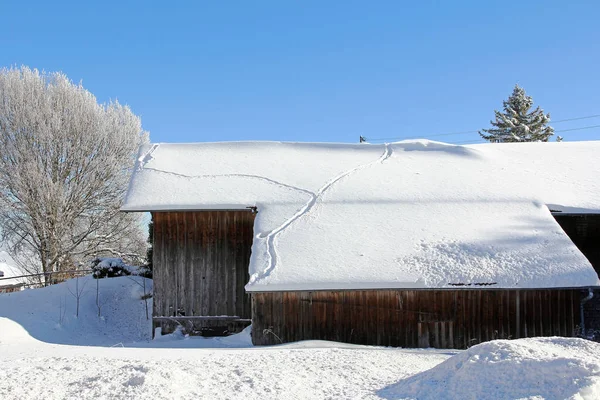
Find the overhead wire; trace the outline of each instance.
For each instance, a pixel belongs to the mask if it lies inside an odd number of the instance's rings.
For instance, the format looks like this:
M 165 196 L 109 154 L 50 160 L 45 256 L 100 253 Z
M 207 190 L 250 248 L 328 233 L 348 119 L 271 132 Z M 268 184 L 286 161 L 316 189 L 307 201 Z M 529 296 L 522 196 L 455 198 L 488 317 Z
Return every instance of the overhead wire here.
M 465 134 L 478 133 L 480 130 L 472 130 L 470 131 L 464 131 L 445 133 L 428 135 L 414 136 L 403 136 L 383 138 L 372 138 L 366 137 L 367 142 L 374 142 L 396 140 L 405 140 L 423 138 L 427 138 L 448 136 L 452 136 Z M 600 114 L 594 114 L 596 115 L 591 115 L 571 118 L 553 121 L 549 122 L 552 124 L 579 120 L 596 118 L 600 117 Z M 555 132 L 565 132 L 570 131 L 583 130 L 595 128 L 600 128 L 600 125 L 593 125 L 584 127 L 574 128 L 559 130 L 555 130 Z

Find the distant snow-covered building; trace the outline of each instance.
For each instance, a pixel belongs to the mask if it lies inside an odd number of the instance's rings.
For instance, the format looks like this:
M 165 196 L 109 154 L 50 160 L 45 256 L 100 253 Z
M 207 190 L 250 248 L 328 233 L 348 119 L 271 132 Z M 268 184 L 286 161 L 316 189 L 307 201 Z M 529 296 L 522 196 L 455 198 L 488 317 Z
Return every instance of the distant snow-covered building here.
M 22 271 L 16 267 L 11 257 L 5 251 L 0 251 L 0 293 L 7 293 L 19 291 L 23 289 L 25 285 L 25 280 L 18 277 L 23 275 Z
M 152 212 L 154 227 L 154 325 L 168 331 L 183 320 L 191 332 L 252 321 L 254 343 L 261 344 L 307 339 L 326 339 L 385 345 L 459 347 L 494 338 L 551 335 L 573 336 L 580 322 L 580 299 L 599 284 L 598 273 L 553 217 L 553 211 L 568 221 L 567 215 L 600 215 L 600 142 L 491 144 L 460 146 L 422 140 L 381 145 L 367 145 L 255 142 L 184 144 L 154 144 L 143 148 L 122 210 Z

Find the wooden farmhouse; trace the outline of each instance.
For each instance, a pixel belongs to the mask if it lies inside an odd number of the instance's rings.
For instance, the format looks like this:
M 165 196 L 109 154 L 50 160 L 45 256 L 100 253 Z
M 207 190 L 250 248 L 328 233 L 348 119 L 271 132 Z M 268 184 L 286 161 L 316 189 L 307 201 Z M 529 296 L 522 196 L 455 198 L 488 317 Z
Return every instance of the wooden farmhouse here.
M 600 142 L 491 144 L 458 146 L 422 140 L 384 145 L 361 145 L 259 142 L 179 144 L 156 144 L 143 147 L 122 210 L 129 212 L 151 212 L 153 224 L 154 308 L 154 332 L 169 333 L 179 326 L 191 334 L 213 335 L 239 331 L 251 324 L 252 343 L 262 345 L 312 339 L 387 346 L 461 348 L 492 339 L 558 335 L 574 336 L 600 327 L 599 307 L 600 225 Z

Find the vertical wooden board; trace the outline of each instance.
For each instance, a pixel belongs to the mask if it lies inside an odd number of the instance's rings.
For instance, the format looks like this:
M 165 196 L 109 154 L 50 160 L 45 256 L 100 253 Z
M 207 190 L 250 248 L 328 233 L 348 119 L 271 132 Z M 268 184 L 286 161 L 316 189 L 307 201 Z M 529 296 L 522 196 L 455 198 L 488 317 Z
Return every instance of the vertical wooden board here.
M 480 313 L 481 317 L 480 326 L 480 335 L 481 341 L 486 341 L 490 340 L 491 334 L 493 330 L 493 323 L 490 317 L 490 310 L 489 303 L 492 291 L 486 290 L 480 290 L 480 307 L 481 309 Z
M 543 315 L 544 323 L 543 321 L 544 327 L 543 336 L 552 336 L 552 331 L 551 308 L 551 300 L 549 294 L 551 293 L 547 290 L 542 290 L 543 301 L 544 309 Z
M 455 335 L 458 348 L 467 348 L 468 344 L 469 337 L 468 332 L 468 327 L 469 319 L 467 318 L 468 312 L 468 291 L 461 290 L 457 292 L 458 296 L 457 307 L 459 309 L 460 323 L 455 326 Z
M 333 306 L 334 294 L 333 290 L 328 292 L 323 292 L 319 293 L 319 301 L 322 305 L 322 316 L 323 320 L 321 324 L 322 329 L 326 338 L 326 340 L 335 340 L 335 331 L 333 327 L 333 323 L 334 317 L 333 311 L 334 305 Z
M 560 308 L 560 304 L 561 296 L 560 298 L 561 290 L 556 290 L 551 292 L 550 291 L 551 299 L 551 316 L 553 329 L 552 336 L 560 336 L 561 332 L 560 326 L 561 320 Z
M 483 343 L 482 326 L 484 324 L 483 315 L 482 299 L 483 297 L 483 290 L 476 290 L 476 305 L 475 303 L 476 310 L 476 325 L 477 339 L 477 343 Z
M 173 298 L 172 311 L 171 315 L 177 316 L 180 305 L 180 283 L 179 279 L 180 273 L 180 260 L 178 248 L 178 213 L 174 212 L 169 212 L 170 224 L 170 228 L 172 231 L 172 240 L 169 247 L 171 255 L 170 270 L 173 277 Z
M 186 216 L 186 244 L 185 248 L 186 268 L 187 289 L 186 296 L 186 301 L 187 307 L 186 311 L 187 315 L 195 315 L 196 311 L 195 303 L 196 283 L 196 279 L 193 258 L 193 250 L 195 243 L 195 213 L 188 213 Z
M 572 299 L 571 295 L 572 291 L 570 290 L 565 290 L 564 296 L 564 300 L 565 308 L 564 306 L 565 322 L 565 336 L 569 337 L 573 336 L 572 326 L 573 324 L 573 316 L 571 310 L 571 299 Z
M 263 315 L 263 304 L 262 293 L 254 293 L 251 295 L 252 307 L 252 340 L 253 344 L 258 345 L 267 344 L 264 338 L 263 331 L 265 328 L 266 330 Z
M 471 294 L 470 296 L 471 291 L 464 290 L 459 292 L 462 296 L 462 316 L 463 324 L 461 328 L 463 348 L 468 348 L 470 344 L 471 337 L 470 326 L 471 322 L 470 313 Z
M 355 330 L 354 334 L 355 338 L 355 343 L 360 344 L 366 344 L 367 326 L 367 322 L 369 314 L 365 300 L 363 291 L 356 291 L 354 300 L 357 310 L 359 317 L 355 322 Z
M 176 316 L 177 300 L 178 290 L 177 286 L 176 273 L 176 220 L 172 213 L 166 213 L 167 221 L 167 228 L 168 234 L 167 238 L 166 253 L 167 258 L 166 263 L 167 280 L 166 281 L 168 286 L 166 289 L 168 293 L 168 301 L 166 305 L 167 309 L 167 316 Z
M 522 312 L 521 314 L 522 318 L 522 322 L 521 326 L 522 326 L 523 337 L 530 337 L 529 333 L 528 332 L 528 320 L 530 316 L 528 312 L 528 292 L 526 291 L 522 291 L 521 293 L 520 300 Z
M 319 324 L 321 332 L 322 332 L 320 336 L 325 338 L 325 340 L 335 340 L 333 332 L 331 320 L 332 314 L 332 294 L 331 290 L 326 292 L 319 292 L 317 298 L 320 306 L 319 319 Z
M 370 290 L 368 291 L 362 291 L 362 296 L 366 312 L 366 316 L 364 326 L 364 334 L 363 338 L 364 343 L 379 343 L 377 332 L 378 332 L 378 328 L 377 323 L 378 319 L 377 315 L 378 311 L 377 306 L 377 291 Z
M 227 236 L 228 248 L 228 254 L 229 260 L 226 266 L 228 273 L 228 287 L 225 293 L 229 306 L 229 315 L 237 315 L 239 316 L 237 304 L 238 300 L 237 267 L 237 252 L 241 244 L 238 238 L 241 228 L 241 221 L 238 217 L 238 213 L 234 212 L 230 212 L 230 224 Z
M 430 347 L 429 334 L 429 323 L 425 321 L 421 322 L 419 322 L 417 326 L 418 332 L 418 347 L 421 348 L 426 348 Z
M 536 325 L 536 321 L 537 317 L 536 312 L 536 297 L 535 292 L 529 291 L 526 297 L 526 321 L 527 337 L 535 337 L 537 332 Z
M 465 290 L 465 305 L 464 309 L 465 315 L 465 348 L 471 347 L 474 343 L 473 324 L 474 326 L 473 317 L 473 295 L 474 291 L 470 290 Z
M 348 314 L 350 342 L 353 343 L 358 343 L 357 338 L 359 335 L 360 326 L 356 323 L 361 317 L 361 309 L 357 302 L 356 295 L 356 291 L 346 291 L 344 295 L 345 295 L 345 300 L 348 305 L 349 309 L 349 313 Z
M 394 346 L 409 347 L 411 342 L 411 337 L 412 327 L 410 321 L 409 299 L 410 291 L 404 290 L 394 290 L 388 292 L 388 298 L 387 300 L 390 317 L 389 330 L 391 337 L 389 345 Z
M 178 234 L 177 239 L 177 249 L 176 249 L 178 256 L 178 275 L 180 292 L 179 295 L 179 304 L 180 314 L 186 314 L 186 310 L 188 309 L 188 305 L 186 302 L 188 290 L 188 280 L 186 274 L 187 270 L 186 249 L 186 236 L 187 232 L 186 223 L 186 219 L 187 213 L 178 212 L 177 229 Z
M 507 309 L 508 317 L 506 320 L 508 327 L 508 333 L 510 339 L 517 339 L 516 326 L 516 296 L 514 290 L 509 290 L 511 291 L 507 291 Z
M 507 337 L 505 333 L 504 319 L 505 317 L 505 308 L 504 304 L 505 300 L 505 291 L 499 291 L 498 296 L 498 303 L 497 308 L 498 306 L 497 319 L 497 327 L 498 331 L 499 339 L 506 339 Z
M 335 291 L 331 293 L 330 301 L 327 308 L 328 312 L 328 320 L 327 329 L 330 331 L 331 339 L 337 341 L 339 336 L 339 331 L 338 327 L 339 321 L 337 311 L 338 313 L 338 303 L 339 299 L 338 295 L 339 291 Z
M 487 322 L 489 325 L 487 340 L 493 340 L 498 338 L 499 327 L 498 326 L 498 308 L 497 306 L 499 298 L 498 292 L 494 290 L 488 291 L 487 306 L 488 313 Z
M 322 308 L 323 304 L 320 300 L 320 296 L 321 292 L 317 291 L 311 293 L 310 297 L 309 310 L 310 310 L 309 314 L 311 330 L 311 334 L 312 338 L 320 340 L 320 339 L 324 339 L 325 335 L 324 329 L 322 327 Z
M 431 304 L 430 315 L 428 316 L 428 320 L 430 323 L 430 347 L 439 348 L 441 344 L 440 337 L 439 322 L 441 318 L 441 307 L 439 295 L 442 292 L 434 290 L 430 292 L 430 298 Z
M 441 348 L 441 323 L 437 321 L 431 321 L 433 322 L 429 322 L 430 340 L 430 347 L 437 348 Z
M 161 258 L 163 250 L 161 241 L 163 237 L 162 232 L 161 219 L 157 212 L 152 212 L 153 230 L 153 260 L 152 258 L 154 282 L 153 283 L 153 295 L 152 299 L 153 305 L 153 316 L 159 316 L 162 309 L 160 287 L 162 283 L 162 276 L 161 276 L 163 269 Z
M 298 324 L 297 307 L 297 296 L 295 292 L 284 292 L 282 300 L 282 308 L 284 316 L 284 321 L 286 325 L 286 340 L 291 341 L 296 341 L 297 339 Z
M 387 344 L 386 340 L 384 345 L 384 340 L 386 337 L 386 323 L 385 316 L 386 312 L 385 297 L 387 291 L 383 290 L 379 290 L 374 293 L 376 300 L 376 322 L 375 326 L 376 332 L 376 344 L 382 346 Z
M 335 291 L 332 296 L 333 306 L 332 312 L 334 316 L 333 323 L 334 336 L 336 341 L 341 341 L 344 336 L 343 325 L 343 292 Z
M 362 337 L 363 339 L 363 326 L 365 318 L 366 318 L 364 306 L 361 300 L 361 291 L 351 291 L 346 294 L 351 294 L 352 298 L 352 303 L 354 307 L 356 316 L 353 320 L 353 343 L 359 344 L 363 344 Z
M 409 338 L 410 342 L 407 343 L 407 347 L 418 347 L 419 335 L 418 330 L 419 318 L 420 316 L 419 311 L 419 304 L 417 296 L 419 295 L 419 291 L 413 291 L 407 291 L 407 310 L 406 314 L 407 326 L 409 330 Z
M 193 311 L 193 315 L 202 315 L 201 306 L 201 293 L 204 274 L 201 254 L 202 246 L 202 238 L 201 225 L 202 221 L 200 218 L 199 213 L 195 212 L 192 216 L 191 227 L 193 231 L 191 239 L 190 253 L 191 261 L 191 278 L 193 282 L 191 297 Z
M 571 332 L 572 332 L 571 336 L 576 336 L 576 332 L 577 328 L 581 326 L 581 316 L 579 310 L 580 299 L 581 295 L 579 291 L 571 290 L 570 293 L 570 309 L 572 317 L 571 320 Z
M 407 340 L 410 334 L 410 328 L 407 323 L 407 312 L 406 308 L 407 298 L 407 291 L 403 290 L 389 290 L 386 294 L 386 302 L 387 314 L 389 319 L 387 322 L 387 330 L 389 333 L 388 346 L 396 346 L 407 347 Z
M 228 315 L 235 315 L 235 311 L 232 303 L 230 293 L 235 291 L 232 285 L 231 272 L 232 274 L 231 243 L 229 237 L 231 230 L 230 228 L 232 224 L 231 221 L 232 212 L 226 212 L 223 219 L 221 217 L 222 229 L 222 237 L 221 239 L 222 243 L 221 252 L 222 256 L 221 275 L 222 283 L 220 296 L 221 302 L 219 312 Z M 275 296 L 272 300 L 275 301 Z
M 271 300 L 271 305 L 269 323 L 271 329 L 279 342 L 286 342 L 286 338 L 283 329 L 283 297 L 282 292 L 273 292 L 269 293 Z
M 566 302 L 566 295 L 565 297 L 566 291 L 564 290 L 560 290 L 559 296 L 557 300 L 558 304 L 558 312 L 559 316 L 558 317 L 560 322 L 559 331 L 559 336 L 567 336 L 567 332 L 566 307 L 565 308 Z
M 471 317 L 470 332 L 470 346 L 474 345 L 479 343 L 478 332 L 477 334 L 478 326 L 478 314 L 479 310 L 478 303 L 478 290 L 470 290 L 470 313 Z
M 212 288 L 211 315 L 221 315 L 221 304 L 223 292 L 223 287 L 225 278 L 224 275 L 224 253 L 226 249 L 226 246 L 223 241 L 226 237 L 223 231 L 224 229 L 224 221 L 225 215 L 219 215 L 215 213 L 214 219 L 216 226 L 216 237 L 214 255 L 214 260 L 212 273 L 212 277 L 209 283 Z M 271 300 L 271 296 L 267 296 L 267 301 Z
M 215 315 L 216 310 L 213 305 L 214 299 L 217 295 L 217 288 L 213 283 L 217 277 L 220 260 L 219 259 L 219 242 L 218 219 L 216 214 L 212 212 L 207 212 L 207 223 L 210 229 L 209 234 L 210 235 L 209 248 L 206 249 L 207 260 L 206 271 L 206 282 L 203 300 L 205 303 L 206 311 L 205 315 Z M 261 296 L 261 300 L 266 301 L 266 297 Z
M 387 290 L 382 293 L 383 295 L 381 302 L 382 309 L 380 310 L 383 323 L 384 324 L 382 342 L 386 346 L 397 346 L 406 347 L 406 338 L 408 334 L 405 317 L 406 297 L 406 291 L 400 290 Z
M 308 292 L 302 291 L 304 292 L 298 292 L 299 298 L 299 317 L 298 321 L 299 325 L 299 340 L 308 340 L 311 335 L 311 331 L 309 315 L 309 308 L 310 296 Z

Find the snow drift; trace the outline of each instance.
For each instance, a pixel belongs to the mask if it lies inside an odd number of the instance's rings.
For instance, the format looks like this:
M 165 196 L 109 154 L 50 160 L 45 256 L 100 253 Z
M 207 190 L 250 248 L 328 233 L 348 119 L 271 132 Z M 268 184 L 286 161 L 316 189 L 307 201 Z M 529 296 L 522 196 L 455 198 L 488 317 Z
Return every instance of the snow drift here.
M 378 392 L 381 397 L 388 399 L 510 399 L 532 398 L 555 399 L 600 399 L 600 344 L 581 339 L 552 337 L 554 338 L 534 338 L 509 341 L 499 340 L 478 345 L 454 356 L 431 369 L 408 378 Z
M 186 144 L 156 144 L 142 149 L 123 208 L 127 211 L 221 209 L 244 209 L 257 206 L 248 291 L 372 288 L 438 288 L 461 284 L 483 283 L 505 288 L 576 287 L 599 285 L 598 277 L 589 263 L 554 220 L 547 205 L 554 210 L 581 210 L 600 213 L 600 142 L 495 144 L 460 146 L 422 140 L 382 145 L 358 145 L 260 142 Z

